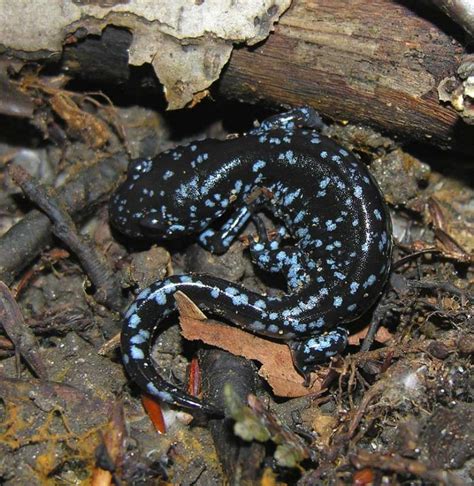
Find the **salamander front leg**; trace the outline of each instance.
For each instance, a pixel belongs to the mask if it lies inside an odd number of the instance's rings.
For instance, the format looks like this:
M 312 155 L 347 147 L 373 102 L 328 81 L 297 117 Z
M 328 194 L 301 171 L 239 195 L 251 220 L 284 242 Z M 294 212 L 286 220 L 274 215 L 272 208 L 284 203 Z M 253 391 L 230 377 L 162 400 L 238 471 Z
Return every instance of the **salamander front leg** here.
M 308 339 L 303 341 L 294 341 L 289 345 L 292 352 L 293 361 L 295 366 L 305 378 L 308 378 L 310 371 L 314 370 L 315 366 L 320 363 L 326 361 L 331 357 L 343 351 L 347 345 L 348 337 L 348 331 L 342 327 L 338 327 L 331 331 Z
M 198 240 L 202 247 L 203 247 L 212 253 L 219 254 L 225 253 L 242 230 L 251 217 L 251 213 L 248 207 L 244 205 L 236 210 L 220 229 L 216 230 L 209 228 L 205 230 L 199 235 Z
M 234 211 L 223 225 L 218 229 L 208 228 L 201 233 L 198 238 L 199 244 L 212 253 L 217 254 L 222 254 L 226 252 L 234 241 L 238 237 L 249 220 L 255 212 L 259 208 L 269 200 L 265 193 L 257 195 L 250 203 L 245 203 Z

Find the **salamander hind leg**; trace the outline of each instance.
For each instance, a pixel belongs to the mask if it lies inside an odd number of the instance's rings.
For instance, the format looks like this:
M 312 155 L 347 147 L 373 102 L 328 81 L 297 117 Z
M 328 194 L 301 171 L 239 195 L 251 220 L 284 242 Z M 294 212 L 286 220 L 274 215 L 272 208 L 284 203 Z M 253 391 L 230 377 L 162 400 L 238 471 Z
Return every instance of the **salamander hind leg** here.
M 293 291 L 297 291 L 305 287 L 310 281 L 310 276 L 308 270 L 308 260 L 306 254 L 298 248 L 292 247 L 281 247 L 281 240 L 286 234 L 286 229 L 283 227 L 278 228 L 275 239 L 269 240 L 266 229 L 262 221 L 259 217 L 254 215 L 253 219 L 257 228 L 258 234 L 258 240 L 254 237 L 250 235 L 250 245 L 249 247 L 253 263 L 263 270 L 273 273 L 282 273 L 286 277 L 288 289 Z
M 316 365 L 328 360 L 331 357 L 343 351 L 347 345 L 348 337 L 348 331 L 342 327 L 338 327 L 330 331 L 320 335 L 311 337 L 303 341 L 294 341 L 290 344 L 294 365 L 305 377 L 314 369 Z

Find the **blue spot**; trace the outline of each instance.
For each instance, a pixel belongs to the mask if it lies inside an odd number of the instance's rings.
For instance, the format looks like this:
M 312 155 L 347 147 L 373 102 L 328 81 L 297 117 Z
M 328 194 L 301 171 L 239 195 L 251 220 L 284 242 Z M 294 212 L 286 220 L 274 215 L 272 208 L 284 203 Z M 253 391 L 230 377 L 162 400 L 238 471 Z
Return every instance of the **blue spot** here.
M 304 219 L 305 213 L 304 211 L 299 211 L 297 215 L 295 217 L 293 221 L 295 224 L 299 223 Z
M 325 189 L 328 185 L 330 181 L 330 179 L 329 177 L 325 177 L 324 179 L 320 181 L 319 187 L 322 189 Z
M 233 296 L 232 299 L 232 301 L 233 305 L 237 306 L 246 305 L 248 304 L 248 297 L 247 295 L 242 293 L 242 294 Z
M 257 332 L 262 331 L 265 329 L 265 325 L 260 321 L 255 321 L 251 324 L 250 325 L 250 329 Z
M 263 254 L 258 257 L 259 262 L 263 264 L 268 263 L 270 260 L 270 258 L 268 254 Z
M 170 170 L 167 170 L 163 175 L 163 179 L 166 180 L 170 178 L 174 175 L 174 172 Z
M 296 231 L 296 236 L 299 236 L 297 237 L 302 238 L 307 235 L 309 231 L 308 228 L 304 227 L 300 228 Z
M 294 154 L 292 150 L 288 150 L 285 155 L 286 158 L 289 164 L 292 165 L 296 163 L 296 159 L 294 158 Z
M 186 228 L 182 225 L 176 224 L 172 225 L 171 225 L 168 230 L 169 232 L 184 231 L 185 229 Z
M 266 162 L 262 160 L 259 160 L 253 164 L 252 169 L 253 172 L 258 172 L 258 171 L 266 166 Z
M 141 360 L 145 358 L 144 353 L 141 349 L 134 345 L 132 347 L 131 345 L 130 351 L 131 357 L 135 360 Z
M 343 299 L 341 298 L 343 297 L 337 296 L 335 298 L 334 296 L 333 305 L 335 307 L 340 307 L 342 303 Z
M 355 282 L 352 282 L 350 285 L 350 290 L 351 294 L 355 294 L 359 287 L 359 283 Z
M 311 328 L 319 328 L 319 329 L 324 327 L 325 325 L 325 323 L 324 318 L 321 317 L 317 319 L 317 321 L 310 323 L 309 326 Z
M 307 327 L 307 325 L 303 323 L 297 323 L 295 322 L 292 326 L 296 331 L 302 333 L 306 331 Z
M 368 288 L 366 287 L 371 286 L 376 282 L 376 276 L 372 274 L 371 274 L 363 285 L 364 288 Z
M 207 241 L 209 237 L 214 236 L 215 232 L 211 229 L 207 229 L 202 233 L 201 234 L 198 239 L 202 244 L 207 245 L 208 243 L 208 241 Z
M 231 295 L 229 296 L 234 296 L 239 294 L 239 291 L 235 288 L 231 287 L 227 287 L 225 290 L 226 294 Z
M 336 228 L 336 224 L 331 220 L 327 220 L 325 224 L 326 226 L 327 231 L 334 231 Z
M 150 335 L 149 331 L 143 330 L 138 331 L 140 332 L 130 338 L 130 343 L 135 344 L 141 344 L 147 341 Z
M 260 299 L 256 301 L 255 300 L 254 306 L 260 309 L 265 309 L 266 307 L 266 302 L 264 300 Z
M 285 196 L 284 201 L 284 205 L 288 206 L 289 205 L 293 202 L 295 198 L 299 195 L 300 191 L 301 190 L 298 190 Z
M 156 301 L 157 304 L 161 305 L 165 305 L 167 300 L 164 292 L 163 289 L 158 289 L 157 291 L 153 292 L 154 293 L 150 296 Z
M 130 328 L 135 328 L 140 324 L 141 320 L 141 319 L 137 314 L 133 314 L 129 319 L 128 324 Z

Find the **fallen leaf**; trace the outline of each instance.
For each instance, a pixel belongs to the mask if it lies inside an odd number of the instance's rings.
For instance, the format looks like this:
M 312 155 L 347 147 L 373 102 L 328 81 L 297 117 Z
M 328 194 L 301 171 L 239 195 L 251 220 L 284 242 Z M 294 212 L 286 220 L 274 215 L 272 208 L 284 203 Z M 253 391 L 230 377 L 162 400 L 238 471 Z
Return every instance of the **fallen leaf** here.
M 298 397 L 319 392 L 324 376 L 317 373 L 311 373 L 310 383 L 309 387 L 304 386 L 304 380 L 294 367 L 289 347 L 285 344 L 274 342 L 212 319 L 208 319 L 184 293 L 178 291 L 174 294 L 177 304 L 183 336 L 189 340 L 200 340 L 207 344 L 212 345 L 248 359 L 255 360 L 262 364 L 258 374 L 270 384 L 275 395 L 282 397 Z
M 358 346 L 362 340 L 366 337 L 369 328 L 369 324 L 361 330 L 349 336 L 348 340 L 348 344 L 351 345 Z M 383 344 L 387 342 L 393 338 L 392 334 L 391 334 L 386 327 L 380 326 L 375 335 L 375 341 Z

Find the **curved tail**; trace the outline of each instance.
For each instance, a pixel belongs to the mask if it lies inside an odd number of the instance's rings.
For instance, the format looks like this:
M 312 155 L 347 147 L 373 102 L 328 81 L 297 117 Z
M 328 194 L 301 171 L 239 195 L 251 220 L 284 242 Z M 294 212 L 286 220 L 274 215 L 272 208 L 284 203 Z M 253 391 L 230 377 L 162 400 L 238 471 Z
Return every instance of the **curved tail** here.
M 225 315 L 233 308 L 231 299 L 239 295 L 238 292 L 245 292 L 246 297 L 252 295 L 256 301 L 260 296 L 252 293 L 237 284 L 233 284 L 229 296 L 229 283 L 214 277 L 193 274 L 192 275 L 173 276 L 165 280 L 156 282 L 141 292 L 126 313 L 121 336 L 121 345 L 123 360 L 126 369 L 131 379 L 140 386 L 143 391 L 167 403 L 180 406 L 214 415 L 223 415 L 222 410 L 215 406 L 201 401 L 168 382 L 160 376 L 151 357 L 151 348 L 154 336 L 158 331 L 163 319 L 177 309 L 173 293 L 179 290 L 198 303 L 203 310 L 212 310 L 214 314 Z M 252 307 L 252 311 L 258 310 Z

